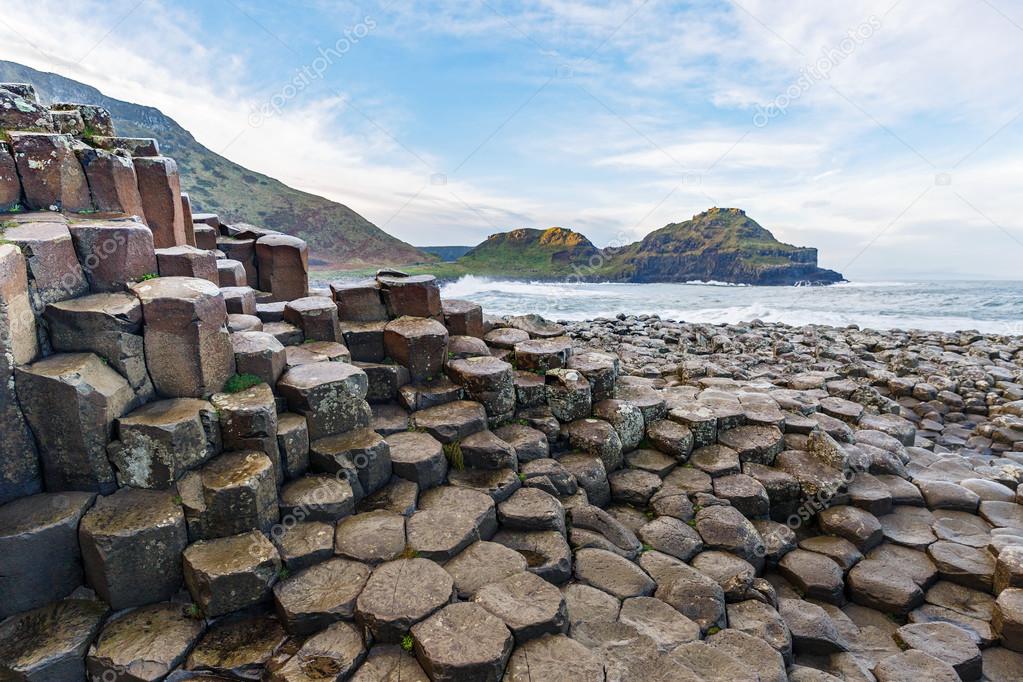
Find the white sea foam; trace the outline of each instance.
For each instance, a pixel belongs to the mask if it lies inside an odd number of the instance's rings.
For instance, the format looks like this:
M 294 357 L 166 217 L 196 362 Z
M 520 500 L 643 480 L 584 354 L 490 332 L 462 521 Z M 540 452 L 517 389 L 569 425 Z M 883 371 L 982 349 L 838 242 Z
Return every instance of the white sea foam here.
M 855 324 L 865 328 L 882 329 L 900 328 L 945 331 L 971 329 L 1000 334 L 1023 334 L 1023 284 L 995 282 L 877 282 L 849 283 L 826 287 L 770 287 L 722 286 L 718 283 L 658 284 L 523 282 L 467 276 L 443 286 L 442 294 L 448 298 L 466 298 L 483 304 L 487 314 L 500 315 L 534 313 L 553 319 L 578 320 L 627 314 L 656 314 L 665 319 L 724 324 L 757 319 L 799 326 L 809 324 L 840 326 Z

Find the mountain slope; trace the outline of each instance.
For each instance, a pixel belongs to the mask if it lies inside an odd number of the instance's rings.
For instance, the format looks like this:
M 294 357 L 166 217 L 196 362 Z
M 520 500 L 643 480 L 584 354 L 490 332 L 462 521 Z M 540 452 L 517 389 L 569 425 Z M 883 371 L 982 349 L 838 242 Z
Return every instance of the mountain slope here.
M 670 224 L 649 234 L 642 240 L 617 251 L 612 259 L 612 270 L 616 278 L 634 282 L 719 281 L 766 285 L 805 282 L 828 284 L 843 280 L 839 273 L 817 267 L 817 252 L 815 248 L 797 247 L 777 241 L 771 233 L 746 215 L 741 209 L 726 209 L 712 208 L 685 222 Z
M 586 266 L 592 258 L 602 262 L 601 252 L 582 234 L 560 227 L 554 227 L 544 230 L 528 228 L 494 234 L 456 261 L 458 265 L 463 266 L 471 272 L 518 277 L 549 277 L 568 274 Z
M 228 222 L 248 222 L 298 236 L 306 240 L 314 257 L 340 267 L 350 267 L 432 262 L 435 258 L 386 233 L 347 206 L 287 186 L 277 180 L 235 164 L 198 143 L 190 133 L 157 109 L 110 98 L 92 87 L 55 74 L 41 72 L 16 63 L 0 60 L 0 81 L 33 83 L 42 102 L 67 101 L 98 104 L 110 110 L 119 135 L 157 138 L 163 153 L 176 159 L 181 171 L 182 190 L 189 192 L 195 212 L 215 212 Z

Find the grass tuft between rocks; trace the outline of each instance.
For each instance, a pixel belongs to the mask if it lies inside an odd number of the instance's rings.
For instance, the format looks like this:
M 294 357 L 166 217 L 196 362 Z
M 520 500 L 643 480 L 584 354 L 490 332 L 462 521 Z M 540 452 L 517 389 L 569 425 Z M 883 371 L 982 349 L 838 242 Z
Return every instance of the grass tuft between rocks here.
M 411 634 L 407 634 L 403 636 L 401 643 L 401 647 L 404 651 L 408 652 L 412 652 L 413 648 L 414 642 L 413 638 Z
M 464 463 L 463 454 L 460 445 L 460 441 L 454 441 L 443 445 L 443 450 L 450 466 L 457 471 L 461 471 L 464 470 Z
M 258 385 L 264 383 L 260 377 L 250 374 L 237 374 L 228 379 L 224 386 L 224 392 L 229 393 L 237 393 L 248 389 Z

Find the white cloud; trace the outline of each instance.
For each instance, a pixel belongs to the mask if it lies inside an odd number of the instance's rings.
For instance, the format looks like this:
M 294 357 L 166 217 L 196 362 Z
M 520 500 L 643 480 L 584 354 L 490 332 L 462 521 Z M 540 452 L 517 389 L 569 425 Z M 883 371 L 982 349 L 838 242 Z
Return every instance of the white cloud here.
M 378 23 L 371 39 L 427 55 L 434 41 L 447 39 L 498 55 L 494 83 L 538 88 L 561 65 L 572 65 L 571 77 L 555 82 L 457 174 L 443 167 L 457 149 L 406 147 L 409 130 L 426 125 L 400 92 L 352 78 L 340 94 L 318 83 L 254 130 L 248 124 L 250 113 L 286 85 L 256 72 L 262 42 L 274 40 L 240 14 L 237 32 L 217 41 L 197 31 L 198 18 L 166 2 L 147 0 L 118 25 L 136 2 L 11 2 L 0 24 L 3 57 L 90 83 L 112 96 L 155 106 L 182 123 L 205 145 L 248 167 L 342 202 L 412 243 L 472 243 L 501 228 L 561 224 L 583 230 L 598 244 L 686 218 L 712 204 L 740 206 L 783 240 L 820 247 L 823 265 L 852 271 L 904 267 L 924 252 L 935 268 L 1016 273 L 1020 247 L 1005 232 L 1023 238 L 1020 154 L 1023 84 L 1017 73 L 1023 52 L 1022 30 L 983 3 L 860 0 L 846 3 L 780 0 L 597 3 L 574 0 L 468 3 L 451 0 L 398 3 L 369 10 Z M 874 16 L 874 31 L 832 60 L 827 76 L 806 79 L 804 69 Z M 364 13 L 357 4 L 309 2 L 305 5 L 334 14 L 339 32 Z M 800 93 L 763 127 L 754 126 L 755 107 L 769 105 L 796 84 Z M 973 265 L 948 248 L 959 230 Z M 950 173 L 951 186 L 935 185 L 935 176 Z M 431 184 L 431 175 L 446 172 L 447 184 Z M 458 131 L 458 119 L 439 124 Z M 883 232 L 862 257 L 856 254 Z

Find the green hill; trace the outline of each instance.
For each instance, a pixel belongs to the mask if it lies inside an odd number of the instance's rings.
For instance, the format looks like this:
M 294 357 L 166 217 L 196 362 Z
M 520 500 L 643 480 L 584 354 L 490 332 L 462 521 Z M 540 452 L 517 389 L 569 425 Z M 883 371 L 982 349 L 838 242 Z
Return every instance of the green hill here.
M 567 275 L 588 265 L 593 258 L 597 262 L 602 260 L 601 252 L 582 234 L 560 227 L 553 227 L 545 230 L 526 228 L 495 234 L 457 260 L 456 264 L 471 273 L 527 278 L 535 277 L 546 278 Z
M 196 141 L 190 133 L 157 109 L 107 97 L 95 88 L 55 74 L 41 72 L 16 63 L 0 60 L 0 81 L 33 83 L 43 102 L 69 101 L 97 104 L 110 110 L 119 135 L 157 138 L 163 153 L 176 159 L 181 172 L 182 189 L 189 193 L 195 212 L 217 212 L 225 222 L 248 222 L 298 236 L 306 240 L 315 259 L 340 267 L 369 267 L 433 262 L 437 259 L 388 234 L 345 205 L 292 188 L 270 177 L 247 169 L 217 154 Z
M 642 240 L 621 248 L 600 250 L 581 234 L 565 228 L 523 229 L 495 234 L 454 262 L 431 267 L 441 276 L 456 277 L 465 274 L 496 276 L 524 279 L 565 279 L 596 281 L 654 282 L 717 281 L 760 285 L 829 284 L 843 280 L 839 273 L 817 267 L 817 249 L 783 244 L 738 208 L 712 208 L 684 222 L 670 224 L 651 233 Z
M 635 282 L 718 281 L 764 285 L 806 282 L 829 284 L 843 280 L 839 273 L 817 267 L 817 249 L 807 247 L 798 247 L 780 242 L 766 229 L 750 218 L 739 208 L 712 208 L 684 222 L 670 224 L 651 233 L 642 240 L 617 251 L 611 260 L 611 271 L 615 279 Z

